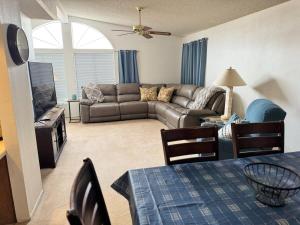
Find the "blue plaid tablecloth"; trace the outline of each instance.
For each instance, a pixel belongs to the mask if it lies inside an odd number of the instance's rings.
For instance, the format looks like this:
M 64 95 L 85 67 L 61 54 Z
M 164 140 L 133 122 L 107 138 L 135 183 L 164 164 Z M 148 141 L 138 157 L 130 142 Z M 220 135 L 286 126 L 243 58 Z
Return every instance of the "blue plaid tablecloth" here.
M 235 160 L 227 160 L 211 162 L 185 164 L 133 170 L 128 171 L 112 184 L 112 188 L 124 196 L 129 201 L 133 225 L 202 225 L 206 224 L 215 225 L 236 225 L 240 224 L 247 225 L 275 224 L 284 225 L 289 225 L 300 224 L 300 195 L 299 193 L 286 201 L 287 204 L 283 207 L 276 208 L 267 206 L 256 200 L 253 190 L 248 185 L 243 173 L 244 166 L 252 162 L 265 162 L 277 164 L 291 169 L 300 174 L 300 152 L 246 158 Z

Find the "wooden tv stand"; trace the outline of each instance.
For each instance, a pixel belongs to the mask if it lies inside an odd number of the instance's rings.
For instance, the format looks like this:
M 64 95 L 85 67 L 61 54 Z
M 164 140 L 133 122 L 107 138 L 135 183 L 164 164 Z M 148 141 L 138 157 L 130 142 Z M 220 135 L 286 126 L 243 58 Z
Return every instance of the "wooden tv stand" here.
M 65 120 L 64 109 L 56 107 L 52 108 L 54 109 L 49 110 L 41 120 L 35 123 L 35 128 L 37 144 L 39 159 L 40 164 L 40 168 L 55 168 L 60 155 L 66 142 L 67 138 Z M 43 118 L 47 118 L 47 120 L 43 120 Z

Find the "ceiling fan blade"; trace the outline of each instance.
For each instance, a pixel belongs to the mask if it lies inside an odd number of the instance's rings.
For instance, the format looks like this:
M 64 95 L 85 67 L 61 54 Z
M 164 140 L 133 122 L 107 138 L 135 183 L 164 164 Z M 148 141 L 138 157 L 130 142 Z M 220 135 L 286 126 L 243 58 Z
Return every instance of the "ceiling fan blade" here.
M 149 34 L 143 34 L 144 37 L 148 39 L 150 39 L 154 37 Z
M 117 31 L 130 32 L 134 32 L 131 30 L 111 30 L 113 31 Z
M 131 34 L 135 34 L 135 32 L 130 32 L 126 33 L 117 35 L 118 36 L 122 36 Z
M 166 32 L 156 31 L 149 31 L 149 34 L 162 35 L 170 36 L 172 34 L 170 32 Z
M 146 26 L 144 26 L 143 29 L 145 31 L 151 30 L 153 28 Z

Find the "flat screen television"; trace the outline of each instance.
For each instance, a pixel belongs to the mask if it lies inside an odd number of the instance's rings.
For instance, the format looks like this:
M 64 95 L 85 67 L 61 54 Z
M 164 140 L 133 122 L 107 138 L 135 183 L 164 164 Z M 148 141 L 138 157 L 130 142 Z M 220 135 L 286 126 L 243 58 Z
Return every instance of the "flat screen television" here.
M 57 102 L 55 86 L 53 68 L 51 63 L 29 62 L 29 70 L 31 85 L 33 101 L 34 112 L 35 116 L 35 121 L 41 120 L 44 114 L 51 109 L 57 105 Z

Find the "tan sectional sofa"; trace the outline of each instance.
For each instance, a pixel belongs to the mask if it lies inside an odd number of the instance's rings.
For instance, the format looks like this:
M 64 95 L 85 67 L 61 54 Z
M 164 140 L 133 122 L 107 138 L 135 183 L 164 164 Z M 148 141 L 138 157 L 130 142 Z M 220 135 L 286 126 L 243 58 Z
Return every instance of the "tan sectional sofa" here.
M 178 128 L 198 126 L 202 123 L 204 117 L 222 115 L 224 111 L 225 97 L 225 91 L 215 94 L 209 101 L 205 109 L 201 110 L 192 110 L 188 108 L 194 101 L 198 92 L 203 88 L 193 85 L 167 84 L 143 84 L 141 85 L 133 83 L 135 84 L 119 84 L 115 85 L 111 84 L 98 84 L 104 96 L 104 102 L 93 104 L 87 97 L 84 91 L 82 92 L 81 109 L 81 117 L 83 123 L 95 122 L 114 121 L 118 120 L 139 119 L 150 118 L 159 120 L 165 124 L 170 128 Z M 149 87 L 156 86 L 159 88 L 163 86 L 176 88 L 170 103 L 155 101 L 144 102 L 140 101 L 140 94 L 139 87 Z

